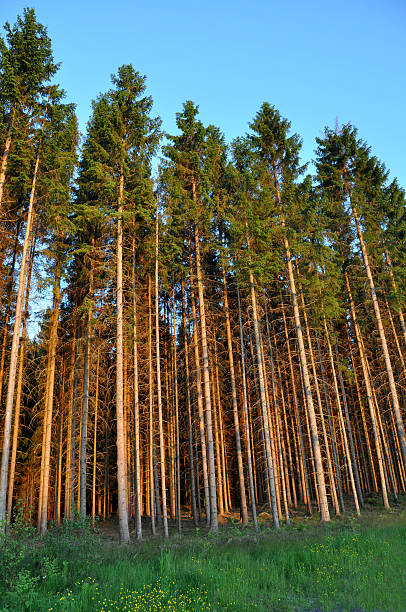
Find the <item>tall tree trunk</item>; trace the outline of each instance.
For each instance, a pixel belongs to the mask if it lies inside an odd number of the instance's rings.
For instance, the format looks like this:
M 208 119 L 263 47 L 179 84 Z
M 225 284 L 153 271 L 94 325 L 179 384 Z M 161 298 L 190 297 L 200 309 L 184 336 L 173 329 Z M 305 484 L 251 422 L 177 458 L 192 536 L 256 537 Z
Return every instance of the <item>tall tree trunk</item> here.
M 330 437 L 333 454 L 337 483 L 338 487 L 340 508 L 341 512 L 345 512 L 342 482 L 339 463 L 334 429 L 332 421 L 330 405 L 327 389 L 324 369 L 319 340 L 318 336 L 316 331 L 316 341 L 318 353 L 320 369 L 322 380 L 325 401 L 330 434 Z
M 191 273 L 190 284 L 192 313 L 193 327 L 193 340 L 195 361 L 196 377 L 196 388 L 199 422 L 199 427 L 201 442 L 202 463 L 203 483 L 205 500 L 206 520 L 208 526 L 210 526 L 210 495 L 208 474 L 207 451 L 205 427 L 202 389 L 201 378 L 200 357 L 197 324 L 197 317 L 194 291 L 193 284 L 193 276 Z M 200 500 L 200 490 L 198 487 L 199 493 Z M 199 471 L 197 467 L 197 476 Z M 192 268 L 192 260 L 191 262 L 191 270 Z
M 376 413 L 372 391 L 367 365 L 367 361 L 364 349 L 362 338 L 357 319 L 355 307 L 348 276 L 347 270 L 344 268 L 344 273 L 351 315 L 354 327 L 355 333 L 361 364 L 366 391 L 367 398 L 372 424 L 379 471 L 381 483 L 383 502 L 386 509 L 390 509 L 387 492 L 382 452 L 380 436 L 377 424 Z
M 186 317 L 186 310 L 184 284 L 182 280 L 182 317 L 183 321 L 184 343 L 185 374 L 186 378 L 186 392 L 187 414 L 188 430 L 189 452 L 190 477 L 191 489 L 191 503 L 193 522 L 197 528 L 198 523 L 197 516 L 195 483 L 194 466 L 193 435 L 192 429 L 191 406 L 190 388 L 189 369 L 189 359 L 187 334 Z
M 31 280 L 31 276 L 35 250 L 35 238 L 31 250 L 28 273 L 23 320 L 23 326 L 21 338 L 21 347 L 19 361 L 16 399 L 11 457 L 10 461 L 7 500 L 7 513 L 8 521 L 11 521 L 11 515 L 13 496 L 14 482 L 19 429 L 20 421 L 20 413 L 22 392 L 23 372 L 25 352 L 27 332 L 27 326 L 29 299 Z
M 123 218 L 123 205 L 124 181 L 123 168 L 121 168 L 118 207 L 117 248 L 117 342 L 116 350 L 117 352 L 116 359 L 116 410 L 117 432 L 117 475 L 118 497 L 118 508 L 120 535 L 121 542 L 128 543 L 130 539 L 128 524 L 127 499 L 126 474 L 125 443 L 124 436 L 124 390 L 123 383 L 124 379 L 123 360 L 124 353 L 123 350 Z
M 357 514 L 360 514 L 359 502 L 356 487 L 348 442 L 347 432 L 345 426 L 342 411 L 341 402 L 338 385 L 332 349 L 329 334 L 325 317 L 323 318 L 325 334 L 330 361 L 330 365 L 332 374 L 337 406 L 342 433 L 344 444 L 345 456 L 346 456 L 351 486 L 352 490 Z
M 251 301 L 255 340 L 257 360 L 260 401 L 262 414 L 267 472 L 269 482 L 271 507 L 275 529 L 279 529 L 279 521 L 275 482 L 274 469 L 271 446 L 270 431 L 265 385 L 260 334 L 259 328 L 254 281 L 251 271 L 249 277 Z
M 14 244 L 12 261 L 9 274 L 8 290 L 7 291 L 8 295 L 7 300 L 6 315 L 4 320 L 3 331 L 2 345 L 0 361 L 0 405 L 1 405 L 3 385 L 5 379 L 4 372 L 6 349 L 8 334 L 8 327 L 12 303 L 13 293 L 13 280 L 18 247 L 19 239 L 20 221 L 17 225 L 15 240 Z
M 379 305 L 376 293 L 375 285 L 370 267 L 368 255 L 361 228 L 356 207 L 351 198 L 352 213 L 356 226 L 358 236 L 362 252 L 364 264 L 370 289 L 373 306 L 380 339 L 387 373 L 392 400 L 392 405 L 404 467 L 406 468 L 406 438 L 400 408 L 397 390 L 395 381 L 385 333 L 382 322 Z
M 176 330 L 175 294 L 175 288 L 173 288 L 173 365 L 174 389 L 175 413 L 175 439 L 176 453 L 175 457 L 176 469 L 176 512 L 178 527 L 178 533 L 182 535 L 181 508 L 181 498 L 180 475 L 180 461 L 179 418 L 178 384 L 177 379 L 178 375 L 177 364 Z
M 309 514 L 312 514 L 312 507 L 309 480 L 305 452 L 302 428 L 301 417 L 299 410 L 299 405 L 291 351 L 288 331 L 285 310 L 282 293 L 280 292 L 282 315 L 284 326 L 284 331 L 288 355 L 290 377 L 292 389 L 293 401 L 295 409 L 295 419 L 297 423 L 297 428 L 300 445 L 298 456 L 300 467 L 300 471 L 302 475 L 302 482 L 303 500 L 305 504 L 307 503 Z
M 76 447 L 77 421 L 79 402 L 79 347 L 78 338 L 74 336 L 74 363 L 73 386 L 71 436 L 70 461 L 70 501 L 69 518 L 73 520 L 75 512 L 75 496 L 76 474 Z M 79 334 L 79 330 L 75 332 Z
M 12 139 L 14 123 L 15 108 L 12 109 L 11 115 L 11 119 L 5 143 L 4 149 L 1 160 L 0 169 L 0 215 L 2 210 L 3 196 L 9 154 L 12 142 Z
M 98 417 L 99 395 L 99 379 L 100 357 L 100 348 L 98 345 L 97 354 L 96 370 L 95 393 L 95 407 L 94 420 L 93 443 L 93 466 L 92 499 L 92 527 L 94 528 L 95 524 L 96 506 L 96 479 L 97 457 L 97 437 Z
M 162 512 L 164 535 L 165 539 L 169 537 L 167 516 L 166 474 L 164 437 L 163 424 L 162 392 L 161 383 L 160 343 L 159 330 L 159 274 L 158 251 L 159 218 L 158 213 L 158 196 L 157 199 L 156 213 L 155 244 L 155 320 L 156 342 L 156 372 L 157 394 L 157 401 L 159 428 L 160 456 L 161 487 L 162 495 Z
M 44 467 L 42 479 L 42 491 L 41 508 L 39 514 L 39 533 L 43 535 L 47 530 L 50 465 L 50 459 L 52 432 L 52 422 L 54 398 L 54 390 L 56 359 L 56 352 L 58 337 L 59 308 L 60 300 L 61 263 L 57 263 L 57 268 L 54 287 L 54 293 L 52 314 L 51 319 L 49 343 L 49 369 L 48 382 L 46 394 L 46 404 L 44 412 L 44 427 L 46 431 L 45 439 L 44 458 Z
M 324 475 L 320 444 L 318 434 L 316 418 L 309 376 L 301 323 L 294 276 L 290 248 L 287 237 L 285 235 L 284 243 L 286 254 L 289 281 L 292 299 L 299 353 L 303 379 L 304 390 L 308 411 L 315 466 L 316 476 L 320 506 L 320 517 L 323 522 L 329 522 L 330 518 Z M 282 227 L 285 228 L 285 220 L 281 210 Z
M 209 363 L 206 324 L 205 304 L 202 277 L 200 255 L 200 244 L 197 224 L 195 224 L 194 232 L 195 246 L 196 279 L 198 292 L 199 304 L 200 323 L 202 354 L 203 364 L 202 363 L 203 377 L 204 401 L 204 410 L 206 419 L 207 441 L 208 475 L 210 494 L 210 528 L 212 532 L 217 532 L 218 528 L 216 480 L 212 416 Z
M 60 403 L 58 423 L 58 431 L 57 452 L 56 465 L 55 488 L 54 520 L 56 521 L 59 527 L 61 520 L 61 498 L 62 476 L 63 429 L 64 409 L 64 398 L 65 390 L 64 392 L 65 378 L 65 362 L 63 362 L 62 379 L 61 401 Z
M 359 472 L 356 457 L 353 436 L 350 419 L 346 392 L 343 378 L 342 373 L 340 367 L 339 355 L 337 345 L 335 345 L 335 348 L 338 373 L 343 400 L 348 432 L 349 443 L 350 447 L 354 476 L 357 492 L 359 502 L 361 509 L 364 505 Z
M 241 312 L 240 294 L 238 284 L 237 286 L 237 297 L 238 305 L 239 325 L 240 341 L 241 359 L 242 379 L 243 401 L 244 417 L 245 421 L 248 471 L 248 476 L 250 491 L 252 513 L 255 530 L 258 531 L 258 527 L 256 507 L 256 500 L 253 473 L 251 440 L 250 429 L 247 394 L 246 375 L 246 370 L 245 353 L 243 331 Z
M 230 317 L 226 277 L 224 267 L 222 272 L 224 291 L 224 308 L 226 324 L 229 365 L 230 371 L 231 389 L 236 447 L 237 460 L 239 483 L 242 522 L 245 526 L 248 521 L 248 516 L 246 495 L 243 464 L 241 444 L 241 440 L 237 396 L 233 351 Z
M 20 339 L 20 333 L 23 310 L 23 302 L 26 282 L 27 270 L 27 261 L 29 250 L 33 220 L 37 178 L 40 161 L 40 154 L 38 150 L 36 158 L 30 196 L 22 255 L 16 304 L 12 343 L 10 355 L 10 363 L 5 415 L 0 481 L 0 529 L 5 530 L 7 486 L 11 431 L 13 410 L 14 396 Z
M 80 515 L 86 516 L 87 469 L 87 422 L 88 412 L 89 390 L 89 358 L 91 335 L 93 301 L 93 261 L 91 258 L 90 263 L 89 298 L 85 336 L 84 364 L 83 375 L 82 419 L 80 450 Z M 94 248 L 94 239 L 92 239 L 93 246 Z
M 138 348 L 137 325 L 137 319 L 136 280 L 135 240 L 133 238 L 132 249 L 133 264 L 132 271 L 132 288 L 133 310 L 133 356 L 134 378 L 134 484 L 135 518 L 136 536 L 138 540 L 142 539 L 141 505 L 140 500 L 141 491 L 140 482 L 140 434 L 139 411 L 139 389 L 138 366 Z

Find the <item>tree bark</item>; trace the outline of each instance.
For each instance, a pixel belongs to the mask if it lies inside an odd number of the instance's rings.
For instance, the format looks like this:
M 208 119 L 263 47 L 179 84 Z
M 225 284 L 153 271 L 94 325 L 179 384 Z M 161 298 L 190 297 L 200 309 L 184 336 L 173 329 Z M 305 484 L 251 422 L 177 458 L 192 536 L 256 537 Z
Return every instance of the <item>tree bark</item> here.
M 57 263 L 57 268 L 54 287 L 54 296 L 49 339 L 49 358 L 48 365 L 49 369 L 48 382 L 48 387 L 46 393 L 46 404 L 44 412 L 44 427 L 46 431 L 45 437 L 44 460 L 44 467 L 42 479 L 42 492 L 41 507 L 39 515 L 40 518 L 38 526 L 38 530 L 41 535 L 45 534 L 47 530 L 47 523 L 49 488 L 50 464 L 50 459 L 52 432 L 52 422 L 54 398 L 54 390 L 56 359 L 56 352 L 58 337 L 59 308 L 60 300 L 61 263 Z
M 7 486 L 11 431 L 15 388 L 19 347 L 20 341 L 20 333 L 23 309 L 23 302 L 26 282 L 27 268 L 27 259 L 29 252 L 34 211 L 34 204 L 38 172 L 40 161 L 40 155 L 38 150 L 36 158 L 29 202 L 24 242 L 23 247 L 16 304 L 12 343 L 10 358 L 10 363 L 5 416 L 0 479 L 0 529 L 5 530 Z
M 356 206 L 351 198 L 352 213 L 356 226 L 358 236 L 362 252 L 364 264 L 370 289 L 373 306 L 380 339 L 387 373 L 392 400 L 392 405 L 404 467 L 406 468 L 406 438 L 400 408 L 397 390 L 395 381 L 385 333 L 382 322 L 381 315 L 374 282 L 371 270 L 367 251 L 360 225 Z
M 83 376 L 82 418 L 80 452 L 80 515 L 86 516 L 87 469 L 87 422 L 88 412 L 89 390 L 89 358 L 92 320 L 93 294 L 93 262 L 91 259 L 90 264 L 89 299 L 90 301 L 88 307 L 85 336 L 84 365 Z
M 195 224 L 194 236 L 195 244 L 196 281 L 197 285 L 199 302 L 200 326 L 201 336 L 202 356 L 203 362 L 202 366 L 203 376 L 204 404 L 204 410 L 206 419 L 207 441 L 208 475 L 210 495 L 210 528 L 212 532 L 217 532 L 218 528 L 217 505 L 216 479 L 212 419 L 212 412 L 210 390 L 210 382 L 209 361 L 207 339 L 206 325 L 205 304 L 201 272 L 200 251 L 200 244 L 197 224 Z
M 138 540 L 142 539 L 141 505 L 140 500 L 141 493 L 140 480 L 140 433 L 139 410 L 139 388 L 138 365 L 138 348 L 137 325 L 137 320 L 136 281 L 135 241 L 133 238 L 132 249 L 133 264 L 132 271 L 132 288 L 133 310 L 133 356 L 134 378 L 134 484 L 135 518 L 136 536 Z
M 224 267 L 222 272 L 224 291 L 224 311 L 225 315 L 229 363 L 233 412 L 237 460 L 240 495 L 242 522 L 245 526 L 248 521 L 248 516 L 246 495 L 241 443 L 240 427 L 239 420 L 235 374 L 233 351 L 230 317 L 227 287 L 225 272 Z
M 158 212 L 158 196 L 157 198 L 156 214 L 155 243 L 155 321 L 156 343 L 156 368 L 157 400 L 159 431 L 160 455 L 160 462 L 162 501 L 162 512 L 164 535 L 165 539 L 169 537 L 167 516 L 166 474 L 164 437 L 163 424 L 162 392 L 161 381 L 160 346 L 159 327 L 159 273 L 158 250 L 159 221 Z
M 20 421 L 20 413 L 22 392 L 23 374 L 25 351 L 27 332 L 27 323 L 31 277 L 35 248 L 35 240 L 32 246 L 27 281 L 25 304 L 23 318 L 23 326 L 21 338 L 21 346 L 19 360 L 16 400 L 14 420 L 14 424 L 11 457 L 10 461 L 9 476 L 7 499 L 7 519 L 9 523 L 11 519 L 15 471 L 19 429 Z
M 270 492 L 271 508 L 273 516 L 274 526 L 277 530 L 279 527 L 279 521 L 275 482 L 274 469 L 272 455 L 270 433 L 270 428 L 268 414 L 262 356 L 260 334 L 259 329 L 254 280 L 251 271 L 249 277 L 251 301 L 254 330 L 258 371 L 258 376 L 260 400 L 262 414 L 264 435 L 265 450 L 267 470 Z
M 117 432 L 117 475 L 118 497 L 118 508 L 120 535 L 120 541 L 127 544 L 130 540 L 128 524 L 127 500 L 126 469 L 124 431 L 124 395 L 123 378 L 124 374 L 123 365 L 123 255 L 123 204 L 124 182 L 123 168 L 121 168 L 118 207 L 117 242 L 117 287 L 116 291 L 117 299 L 117 344 L 116 348 L 117 352 L 116 361 L 116 410 Z
M 197 516 L 195 483 L 194 468 L 193 434 L 192 429 L 191 406 L 190 388 L 189 369 L 189 359 L 187 334 L 186 317 L 186 310 L 184 284 L 182 280 L 182 317 L 183 321 L 184 343 L 185 374 L 186 378 L 186 395 L 187 413 L 188 431 L 190 476 L 191 488 L 191 503 L 193 522 L 196 528 L 198 524 Z
M 309 376 L 301 323 L 294 276 L 290 248 L 287 237 L 285 235 L 284 243 L 286 254 L 289 281 L 291 293 L 299 352 L 299 356 L 302 370 L 304 392 L 308 409 L 310 427 L 314 457 L 316 476 L 320 505 L 320 514 L 321 521 L 326 522 L 330 521 L 330 517 L 328 505 L 320 445 L 318 434 L 316 418 Z M 282 227 L 285 228 L 285 220 L 281 210 Z

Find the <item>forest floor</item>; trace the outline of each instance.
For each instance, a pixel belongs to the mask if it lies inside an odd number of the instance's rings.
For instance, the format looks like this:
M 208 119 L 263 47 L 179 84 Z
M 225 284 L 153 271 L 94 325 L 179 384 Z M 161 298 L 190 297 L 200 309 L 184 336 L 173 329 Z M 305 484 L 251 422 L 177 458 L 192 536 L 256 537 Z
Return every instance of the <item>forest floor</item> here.
M 86 521 L 67 522 L 58 527 L 51 527 L 45 539 L 39 539 L 23 521 L 18 522 L 0 549 L 0 612 L 11 610 L 52 611 L 205 611 L 306 611 L 310 612 L 345 611 L 404 612 L 406 608 L 406 496 L 391 511 L 386 512 L 377 498 L 368 499 L 360 519 L 349 510 L 344 516 L 333 518 L 330 524 L 320 525 L 317 516 L 307 517 L 304 512 L 296 512 L 289 525 L 283 524 L 278 532 L 273 531 L 270 515 L 265 512 L 260 517 L 260 531 L 256 534 L 251 527 L 243 529 L 238 522 L 239 514 L 224 517 L 217 535 L 208 534 L 204 527 L 195 528 L 191 521 L 183 521 L 184 536 L 177 535 L 175 523 L 170 523 L 170 539 L 164 542 L 161 535 L 151 536 L 148 522 L 143 523 L 144 539 L 138 543 L 133 532 L 131 545 L 121 546 L 118 541 L 117 521 L 101 522 L 95 535 Z

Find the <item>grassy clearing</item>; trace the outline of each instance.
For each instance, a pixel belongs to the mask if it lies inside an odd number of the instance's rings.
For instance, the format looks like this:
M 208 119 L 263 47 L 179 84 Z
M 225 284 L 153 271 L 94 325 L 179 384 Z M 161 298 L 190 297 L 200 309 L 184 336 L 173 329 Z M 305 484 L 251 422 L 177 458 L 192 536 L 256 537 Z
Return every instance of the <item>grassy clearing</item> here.
M 124 547 L 93 536 L 85 523 L 65 524 L 61 530 L 54 529 L 42 543 L 27 529 L 18 539 L 19 552 L 14 548 L 14 568 L 11 558 L 7 559 L 7 545 L 0 553 L 3 565 L 0 570 L 3 581 L 0 597 L 0 610 L 104 611 L 123 610 L 155 611 L 252 610 L 262 611 L 329 610 L 405 611 L 406 605 L 406 510 L 385 514 L 376 509 L 359 520 L 350 515 L 344 519 L 336 519 L 328 526 L 320 526 L 315 519 L 300 519 L 276 533 L 264 524 L 258 536 L 235 525 L 223 527 L 219 535 L 202 537 L 202 532 L 182 538 L 173 535 L 167 544 L 156 538 Z M 5 568 L 10 582 L 5 584 Z

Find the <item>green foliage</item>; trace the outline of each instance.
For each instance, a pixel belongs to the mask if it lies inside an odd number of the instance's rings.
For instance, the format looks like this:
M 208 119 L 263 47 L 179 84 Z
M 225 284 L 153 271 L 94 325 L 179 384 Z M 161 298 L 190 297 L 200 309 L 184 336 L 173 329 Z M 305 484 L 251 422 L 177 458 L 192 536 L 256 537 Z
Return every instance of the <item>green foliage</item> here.
M 75 521 L 64 520 L 61 525 L 51 524 L 45 538 L 40 538 L 32 525 L 25 517 L 24 508 L 18 504 L 14 519 L 6 533 L 1 536 L 0 547 L 0 605 L 11 610 L 19 609 L 38 610 L 38 596 L 52 589 L 65 588 L 76 576 L 86 574 L 100 550 L 100 541 L 96 533 L 91 528 L 91 520 L 86 517 L 75 516 Z
M 57 71 L 59 66 L 54 61 L 51 45 L 51 41 L 44 26 L 37 22 L 34 9 L 25 8 L 22 17 L 18 16 L 16 23 L 13 27 L 7 21 L 4 27 L 6 34 L 5 39 L 0 39 L 0 98 L 3 103 L 8 104 L 12 107 L 23 104 L 29 106 L 39 101 L 39 96 L 46 92 L 47 84 Z
M 93 540 L 88 522 L 79 519 L 51 529 L 52 537 L 36 545 L 37 555 L 29 558 L 15 571 L 12 586 L 0 592 L 0 609 L 84 611 L 117 609 L 152 610 L 254 610 L 263 611 L 348 610 L 356 609 L 400 612 L 405 609 L 404 572 L 406 558 L 404 513 L 379 517 L 370 513 L 364 520 L 351 515 L 347 518 L 334 521 L 323 529 L 313 520 L 294 519 L 277 534 L 263 527 L 260 534 L 251 535 L 233 525 L 225 527 L 217 536 L 206 540 L 193 536 L 159 545 L 153 540 L 123 548 L 112 544 L 101 549 L 99 539 Z M 88 563 L 80 552 L 83 538 L 86 542 Z M 26 534 L 27 525 L 22 521 L 14 528 Z
M 50 559 L 55 558 L 61 558 L 66 561 L 78 562 L 86 567 L 91 563 L 91 557 L 90 552 L 95 552 L 100 545 L 100 541 L 97 532 L 93 531 L 91 525 L 91 517 L 87 516 L 83 516 L 75 513 L 74 520 L 64 519 L 59 526 L 52 523 L 44 539 L 44 554 L 48 555 Z

